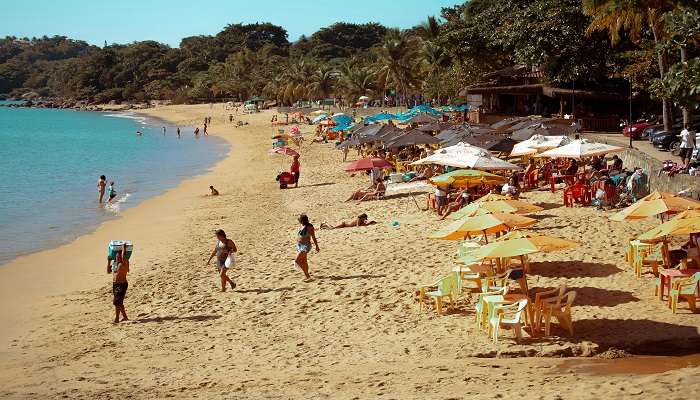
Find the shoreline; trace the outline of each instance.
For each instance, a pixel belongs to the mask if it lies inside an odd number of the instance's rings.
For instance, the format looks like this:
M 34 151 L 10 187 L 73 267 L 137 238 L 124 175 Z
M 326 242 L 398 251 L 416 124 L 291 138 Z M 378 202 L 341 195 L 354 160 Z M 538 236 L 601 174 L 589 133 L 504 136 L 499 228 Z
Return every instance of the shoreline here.
M 153 237 L 172 229 L 181 222 L 169 216 L 180 213 L 188 206 L 186 200 L 192 198 L 192 190 L 211 176 L 228 160 L 232 157 L 233 141 L 222 133 L 212 130 L 209 134 L 225 141 L 229 147 L 223 158 L 207 168 L 203 173 L 186 178 L 174 186 L 153 197 L 149 197 L 132 207 L 128 207 L 116 217 L 103 221 L 87 232 L 66 243 L 19 256 L 5 263 L 0 266 L 0 301 L 4 304 L 16 304 L 16 307 L 3 307 L 0 311 L 0 319 L 4 322 L 0 334 L 0 357 L 15 336 L 36 326 L 42 309 L 49 303 L 51 297 L 95 288 L 104 285 L 105 246 L 114 231 L 127 231 L 122 235 L 139 238 L 138 242 L 153 242 Z M 62 269 L 58 277 L 46 269 L 55 264 L 55 259 L 71 258 L 80 253 L 80 259 L 70 263 L 68 270 Z M 127 110 L 136 114 L 141 114 L 146 118 L 163 121 L 174 126 L 178 123 L 153 113 L 157 108 L 147 110 Z M 148 247 L 139 245 L 136 250 L 140 253 L 137 259 L 158 259 L 160 254 L 150 254 Z M 37 272 L 37 268 L 50 275 L 33 276 L 30 271 Z M 203 195 L 208 185 L 199 190 Z
M 211 160 L 204 161 L 191 170 L 174 172 L 145 185 L 133 187 L 134 191 L 126 192 L 129 196 L 129 201 L 120 203 L 118 210 L 111 211 L 106 209 L 102 210 L 102 206 L 96 207 L 94 218 L 82 220 L 68 231 L 62 231 L 50 237 L 42 237 L 33 248 L 15 247 L 7 256 L 0 259 L 0 270 L 17 259 L 60 247 L 73 242 L 86 235 L 93 233 L 103 224 L 109 221 L 121 218 L 124 212 L 139 205 L 148 199 L 159 196 L 176 187 L 183 181 L 195 177 L 207 174 L 214 165 L 228 156 L 228 151 L 224 151 L 222 146 L 226 146 L 230 152 L 231 143 L 220 136 L 212 135 L 211 142 L 205 144 L 211 149 Z M 131 122 L 136 130 L 142 129 L 160 130 L 160 126 L 166 126 L 173 136 L 176 125 L 158 116 L 144 113 L 139 113 L 135 110 L 118 111 L 108 110 L 90 111 L 66 109 L 60 111 L 96 114 L 104 118 L 117 118 Z M 90 205 L 86 203 L 80 203 L 75 206 L 84 208 Z M 195 129 L 187 126 L 180 126 L 187 131 Z M 189 148 L 185 152 L 193 152 Z M 52 224 L 61 223 L 51 221 Z M 191 173 L 184 176 L 183 173 Z

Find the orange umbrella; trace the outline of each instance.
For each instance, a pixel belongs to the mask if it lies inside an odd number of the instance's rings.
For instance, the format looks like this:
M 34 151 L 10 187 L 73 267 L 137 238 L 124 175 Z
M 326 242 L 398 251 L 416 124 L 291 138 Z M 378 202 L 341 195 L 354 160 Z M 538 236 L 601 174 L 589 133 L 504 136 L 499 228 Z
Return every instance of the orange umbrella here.
M 641 219 L 658 215 L 669 214 L 673 214 L 692 209 L 700 209 L 700 202 L 671 193 L 655 191 L 617 213 L 612 215 L 609 219 L 615 221 Z

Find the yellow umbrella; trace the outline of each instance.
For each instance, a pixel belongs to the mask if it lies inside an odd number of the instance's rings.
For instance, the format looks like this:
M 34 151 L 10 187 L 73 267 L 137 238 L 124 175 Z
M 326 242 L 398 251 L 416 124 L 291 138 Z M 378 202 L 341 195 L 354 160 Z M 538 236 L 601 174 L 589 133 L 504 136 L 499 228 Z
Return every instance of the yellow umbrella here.
M 462 240 L 467 236 L 481 234 L 490 234 L 497 233 L 512 229 L 526 227 L 532 225 L 538 221 L 534 219 L 514 214 L 500 213 L 495 213 L 491 214 L 484 214 L 471 217 L 467 217 L 452 222 L 442 229 L 430 235 L 429 238 L 433 239 L 450 240 Z
M 471 259 L 496 258 L 508 258 L 517 257 L 538 252 L 549 252 L 563 250 L 578 246 L 577 242 L 559 238 L 526 231 L 521 231 L 517 230 L 508 233 L 490 244 L 487 244 L 471 252 L 468 256 Z
M 509 200 L 501 200 L 478 202 L 474 202 L 451 214 L 447 218 L 455 220 L 467 216 L 475 215 L 474 212 L 479 209 L 487 210 L 491 213 L 510 213 L 523 214 L 535 212 L 543 210 L 543 208 L 518 200 L 507 199 Z
M 645 218 L 661 214 L 672 214 L 691 209 L 700 209 L 700 202 L 679 196 L 671 193 L 655 191 L 617 213 L 612 215 L 609 219 L 615 221 L 619 221 Z
M 678 236 L 683 235 L 687 235 L 700 232 L 700 215 L 691 216 L 690 213 L 681 218 L 676 217 L 646 232 L 638 237 L 638 240 L 645 242 L 655 242 L 663 240 L 667 236 L 674 235 Z
M 501 200 L 505 200 L 510 199 L 506 196 L 494 193 L 490 193 L 485 195 L 474 201 L 474 202 L 478 203 L 483 202 L 494 201 Z

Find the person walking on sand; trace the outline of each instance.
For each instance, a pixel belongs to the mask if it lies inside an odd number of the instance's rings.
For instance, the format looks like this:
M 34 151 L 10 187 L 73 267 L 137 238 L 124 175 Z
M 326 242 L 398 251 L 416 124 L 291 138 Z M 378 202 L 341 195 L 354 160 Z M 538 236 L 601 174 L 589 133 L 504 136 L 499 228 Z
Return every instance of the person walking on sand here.
M 232 291 L 236 286 L 235 282 L 228 277 L 227 271 L 235 265 L 235 253 L 237 252 L 237 248 L 235 244 L 232 240 L 227 238 L 226 234 L 221 228 L 214 233 L 217 239 L 217 243 L 206 264 L 209 265 L 213 257 L 216 255 L 219 274 L 221 281 L 221 292 L 226 292 L 226 283 L 230 284 Z
M 123 245 L 121 250 L 116 255 L 116 260 L 108 260 L 107 273 L 113 275 L 113 304 L 115 307 L 115 317 L 114 324 L 128 320 L 124 305 L 125 296 L 128 288 L 127 275 L 129 271 L 129 262 L 126 256 L 126 245 Z M 120 315 L 123 317 L 120 322 Z
M 111 180 L 109 186 L 107 189 L 108 199 L 108 203 L 112 203 L 113 199 L 116 197 L 117 193 L 114 187 L 114 182 L 112 181 Z
M 294 177 L 295 188 L 298 187 L 300 172 L 300 168 L 299 155 L 295 155 L 294 154 L 292 163 L 290 167 L 290 171 L 291 173 Z
M 691 125 L 688 123 L 686 123 L 683 130 L 681 131 L 680 136 L 681 143 L 680 144 L 680 155 L 683 167 L 687 168 L 692 158 L 693 151 L 695 147 L 695 139 L 696 133 L 691 129 Z
M 99 194 L 98 203 L 102 204 L 105 192 L 106 186 L 106 177 L 105 175 L 101 175 L 98 180 L 97 183 L 97 189 Z
M 177 127 L 176 134 L 177 134 L 177 138 L 179 139 L 181 138 L 181 134 L 180 127 Z
M 311 249 L 311 241 L 313 241 L 317 252 L 321 252 L 315 234 L 315 227 L 310 223 L 307 215 L 303 214 L 299 216 L 298 221 L 301 225 L 297 233 L 297 243 L 296 245 L 297 255 L 295 259 L 295 265 L 302 270 L 305 276 L 305 282 L 311 281 L 311 277 L 309 273 L 308 258 L 308 254 Z

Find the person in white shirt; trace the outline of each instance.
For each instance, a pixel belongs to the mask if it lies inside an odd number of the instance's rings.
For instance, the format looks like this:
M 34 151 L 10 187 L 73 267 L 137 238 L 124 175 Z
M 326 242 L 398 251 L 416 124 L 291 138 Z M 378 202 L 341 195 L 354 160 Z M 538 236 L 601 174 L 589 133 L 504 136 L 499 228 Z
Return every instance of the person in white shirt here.
M 688 165 L 691 159 L 693 151 L 695 147 L 695 132 L 691 128 L 690 124 L 686 123 L 684 128 L 681 132 L 680 137 L 681 141 L 680 146 L 680 155 L 682 163 L 685 167 Z

